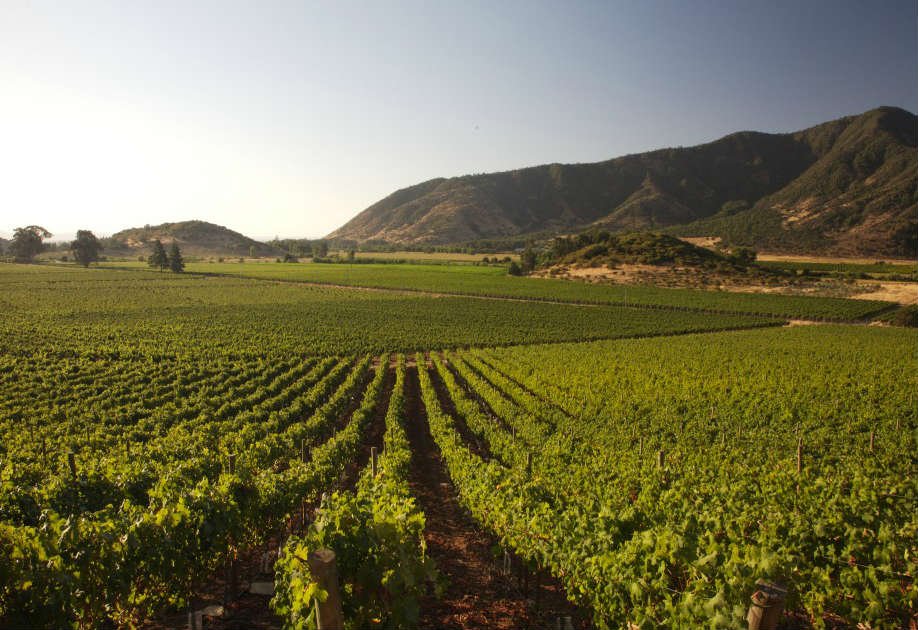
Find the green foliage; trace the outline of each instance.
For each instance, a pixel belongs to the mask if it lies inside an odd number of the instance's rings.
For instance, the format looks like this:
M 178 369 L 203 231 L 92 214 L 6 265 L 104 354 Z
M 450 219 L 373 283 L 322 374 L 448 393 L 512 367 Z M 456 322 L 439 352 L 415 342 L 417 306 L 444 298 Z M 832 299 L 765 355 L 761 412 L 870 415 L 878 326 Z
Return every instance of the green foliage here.
M 614 235 L 607 232 L 596 230 L 569 237 L 558 237 L 553 240 L 550 253 L 542 262 L 543 266 L 558 264 L 609 264 L 634 263 L 655 265 L 668 264 L 708 268 L 714 268 L 725 263 L 732 263 L 745 267 L 755 259 L 754 251 L 749 259 L 748 250 L 743 250 L 748 255 L 741 260 L 734 257 L 728 258 L 714 251 L 697 246 L 677 238 L 656 232 L 636 232 Z
M 859 277 L 876 277 L 881 279 L 918 281 L 918 265 L 877 261 L 873 263 L 812 262 L 803 262 L 779 260 L 777 261 L 758 261 L 756 266 L 793 273 L 805 272 L 805 275 L 818 275 L 840 277 L 846 277 L 853 274 Z
M 755 263 L 757 254 L 754 249 L 747 247 L 738 247 L 731 250 L 729 254 L 729 260 L 737 265 L 741 267 L 749 267 Z
M 918 328 L 918 305 L 908 305 L 893 311 L 880 319 L 892 325 L 913 328 Z
M 91 231 L 87 230 L 78 230 L 76 240 L 71 243 L 70 248 L 74 255 L 75 261 L 84 267 L 88 267 L 90 263 L 98 261 L 100 253 L 103 248 L 101 243 Z
M 328 255 L 328 243 L 324 240 L 320 240 L 312 243 L 312 254 L 314 258 L 326 258 Z
M 296 360 L 241 363 L 233 358 L 222 364 L 188 361 L 190 375 L 179 368 L 162 383 L 161 359 L 155 357 L 137 373 L 131 364 L 115 364 L 106 377 L 111 384 L 125 377 L 128 387 L 107 387 L 97 401 L 64 386 L 54 391 L 72 393 L 69 401 L 52 394 L 54 412 L 73 417 L 89 408 L 106 409 L 111 421 L 76 428 L 73 423 L 52 421 L 40 428 L 50 444 L 69 444 L 77 454 L 78 477 L 72 480 L 68 468 L 45 464 L 44 443 L 2 421 L 3 447 L 16 450 L 16 462 L 3 458 L 2 478 L 11 480 L 3 489 L 31 487 L 30 495 L 42 509 L 36 524 L 25 496 L 3 499 L 4 519 L 0 524 L 0 546 L 12 549 L 0 585 L 0 610 L 11 619 L 28 619 L 31 627 L 135 625 L 164 606 L 184 606 L 194 584 L 212 573 L 237 545 L 247 545 L 268 537 L 305 500 L 313 500 L 339 476 L 342 465 L 356 457 L 367 424 L 383 387 L 380 373 L 368 384 L 370 360 Z M 337 428 L 338 419 L 353 399 L 360 404 L 347 426 Z M 228 453 L 237 453 L 235 473 L 229 474 L 222 466 Z M 310 462 L 298 461 L 301 448 L 311 449 Z M 140 414 L 128 425 L 118 419 Z
M 43 240 L 53 235 L 42 226 L 32 226 L 23 227 L 14 229 L 14 235 L 8 247 L 10 254 L 19 262 L 32 262 L 35 257 L 43 251 Z
M 185 264 L 177 243 L 173 241 L 171 245 L 168 257 L 168 266 L 173 273 L 183 273 L 185 268 Z
M 410 265 L 364 264 L 354 266 L 305 264 L 296 267 L 274 264 L 250 264 L 240 265 L 201 263 L 189 265 L 189 271 L 279 280 L 455 294 L 527 299 L 541 301 L 640 306 L 657 309 L 693 310 L 841 321 L 858 320 L 893 307 L 891 302 L 769 294 L 739 293 L 655 287 L 651 286 L 599 285 L 543 278 L 511 278 L 502 268 L 483 266 L 414 264 Z
M 537 253 L 531 246 L 527 246 L 522 253 L 520 257 L 520 268 L 523 273 L 529 273 L 535 269 L 537 265 Z
M 169 258 L 162 243 L 159 239 L 153 241 L 152 247 L 153 249 L 148 261 L 149 267 L 158 268 L 162 272 L 169 264 Z
M 779 324 L 776 320 L 760 317 L 703 314 L 684 311 L 581 306 L 535 302 L 521 309 L 518 302 L 457 297 L 436 297 L 400 292 L 355 291 L 336 287 L 312 287 L 239 278 L 199 277 L 188 273 L 162 276 L 154 272 L 95 270 L 67 267 L 1 265 L 0 279 L 3 295 L 14 307 L 8 308 L 0 322 L 0 351 L 21 355 L 24 348 L 40 348 L 44 351 L 82 353 L 92 347 L 105 356 L 196 354 L 201 356 L 262 355 L 269 350 L 307 355 L 372 353 L 476 345 L 500 345 L 562 340 L 579 340 Z M 274 270 L 340 266 L 330 265 L 260 263 Z M 502 275 L 502 269 L 471 267 Z M 355 265 L 352 272 L 356 277 L 362 265 Z
M 470 452 L 456 430 L 453 418 L 443 411 L 426 370 L 420 369 L 422 391 L 431 427 L 463 502 L 475 517 L 524 559 L 549 568 L 564 581 L 568 593 L 593 610 L 600 628 L 638 627 L 744 627 L 749 598 L 757 578 L 777 579 L 791 588 L 790 608 L 804 612 L 815 626 L 822 627 L 824 614 L 877 627 L 903 627 L 914 614 L 918 592 L 915 587 L 918 484 L 914 456 L 918 437 L 917 394 L 900 372 L 917 338 L 892 329 L 820 327 L 648 340 L 622 341 L 478 351 L 450 355 L 449 366 L 435 358 L 436 368 L 462 421 L 491 451 L 487 462 Z M 795 469 L 796 437 L 804 439 L 804 470 L 799 476 Z M 878 436 L 875 451 L 868 450 L 871 430 Z M 659 448 L 666 454 L 663 469 L 655 462 Z M 529 453 L 535 456 L 531 476 L 525 472 Z
M 400 360 L 386 418 L 385 449 L 379 460 L 379 471 L 375 477 L 368 467 L 359 480 L 356 493 L 334 493 L 322 504 L 318 517 L 303 538 L 292 538 L 285 546 L 276 565 L 275 596 L 271 603 L 273 609 L 285 619 L 285 627 L 292 628 L 315 627 L 313 598 L 320 595 L 319 587 L 310 574 L 307 560 L 309 552 L 324 548 L 332 549 L 335 553 L 346 621 L 349 628 L 413 628 L 417 626 L 420 599 L 427 591 L 427 585 L 438 580 L 432 560 L 426 556 L 423 513 L 416 507 L 406 480 L 411 454 L 402 423 L 404 416 L 404 363 Z

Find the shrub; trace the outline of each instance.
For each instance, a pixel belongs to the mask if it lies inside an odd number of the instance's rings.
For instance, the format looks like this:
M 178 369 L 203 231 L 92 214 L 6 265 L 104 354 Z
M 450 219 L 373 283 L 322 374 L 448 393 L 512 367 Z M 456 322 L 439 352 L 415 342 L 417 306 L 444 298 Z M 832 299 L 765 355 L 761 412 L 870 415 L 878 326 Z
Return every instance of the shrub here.
M 889 320 L 892 325 L 918 328 L 918 305 L 909 305 L 899 309 L 893 313 Z

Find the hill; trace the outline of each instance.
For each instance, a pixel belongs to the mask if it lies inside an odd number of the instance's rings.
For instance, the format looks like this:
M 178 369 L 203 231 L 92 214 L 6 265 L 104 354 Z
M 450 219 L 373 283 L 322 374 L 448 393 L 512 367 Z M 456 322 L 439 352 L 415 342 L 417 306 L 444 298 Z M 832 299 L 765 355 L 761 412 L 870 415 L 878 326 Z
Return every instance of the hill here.
M 637 232 L 618 234 L 601 232 L 581 234 L 575 237 L 554 239 L 552 249 L 542 254 L 541 266 L 564 265 L 616 265 L 620 264 L 675 265 L 686 267 L 720 269 L 726 271 L 742 270 L 751 261 L 742 257 L 743 251 L 731 255 L 695 245 L 672 236 L 653 232 Z
M 552 164 L 504 172 L 431 180 L 396 192 L 369 207 L 328 237 L 411 244 L 441 244 L 510 237 L 530 233 L 562 233 L 596 227 L 614 232 L 663 229 L 687 236 L 716 236 L 731 245 L 750 245 L 775 251 L 912 257 L 916 253 L 918 162 L 918 118 L 903 109 L 884 107 L 784 135 L 744 131 L 695 147 L 663 149 L 590 164 Z
M 254 240 L 225 227 L 202 221 L 193 220 L 124 230 L 112 235 L 105 243 L 107 255 L 147 253 L 151 242 L 158 239 L 167 245 L 175 241 L 186 256 L 249 256 L 253 254 L 258 257 L 283 255 L 283 250 Z

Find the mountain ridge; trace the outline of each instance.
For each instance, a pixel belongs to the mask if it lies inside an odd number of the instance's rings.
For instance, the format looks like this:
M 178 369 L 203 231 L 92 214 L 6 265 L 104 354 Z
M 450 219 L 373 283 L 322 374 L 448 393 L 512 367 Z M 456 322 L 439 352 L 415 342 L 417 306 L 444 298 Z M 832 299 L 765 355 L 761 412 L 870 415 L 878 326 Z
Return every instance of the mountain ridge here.
M 775 134 L 742 130 L 693 147 L 666 148 L 626 155 L 595 163 L 537 165 L 509 171 L 428 180 L 399 190 L 373 204 L 327 237 L 358 241 L 383 241 L 412 245 L 432 245 L 509 237 L 538 232 L 562 233 L 596 227 L 616 232 L 652 229 L 688 236 L 717 236 L 729 244 L 758 246 L 777 251 L 873 255 L 913 255 L 916 245 L 912 236 L 918 197 L 918 117 L 900 108 L 882 107 L 854 116 L 848 116 L 794 132 Z

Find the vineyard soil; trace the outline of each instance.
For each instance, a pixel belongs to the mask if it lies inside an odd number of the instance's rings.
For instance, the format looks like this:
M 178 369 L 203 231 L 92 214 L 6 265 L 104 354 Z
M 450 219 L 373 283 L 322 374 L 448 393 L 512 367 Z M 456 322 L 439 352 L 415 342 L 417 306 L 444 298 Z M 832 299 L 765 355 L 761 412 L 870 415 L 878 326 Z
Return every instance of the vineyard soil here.
M 428 518 L 426 536 L 431 554 L 441 568 L 447 583 L 445 592 L 441 598 L 431 597 L 424 601 L 420 627 L 453 629 L 468 628 L 501 628 L 506 629 L 550 627 L 558 616 L 583 617 L 566 600 L 562 589 L 555 579 L 543 576 L 539 585 L 539 594 L 535 593 L 535 578 L 530 578 L 532 591 L 525 593 L 514 576 L 502 574 L 499 569 L 501 560 L 495 540 L 482 532 L 459 503 L 450 479 L 444 468 L 439 450 L 431 437 L 423 404 L 418 394 L 417 367 L 408 372 L 407 395 L 409 424 L 407 428 L 412 450 L 411 486 Z

